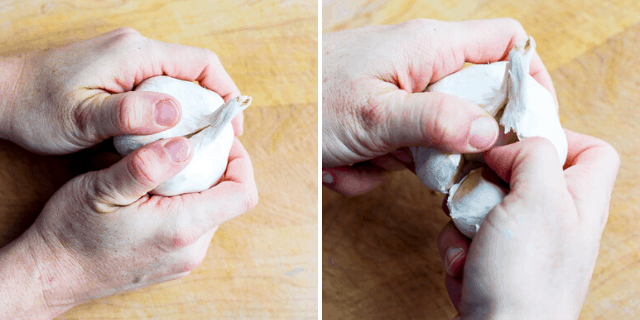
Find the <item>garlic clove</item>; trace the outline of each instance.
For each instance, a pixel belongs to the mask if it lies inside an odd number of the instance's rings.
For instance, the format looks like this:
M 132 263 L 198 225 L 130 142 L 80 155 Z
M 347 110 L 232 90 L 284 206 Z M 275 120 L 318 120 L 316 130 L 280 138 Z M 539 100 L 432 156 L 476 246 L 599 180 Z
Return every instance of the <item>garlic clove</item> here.
M 461 154 L 453 154 L 444 152 L 432 147 L 416 146 L 418 147 L 410 147 L 414 161 L 416 170 L 416 174 L 421 182 L 431 190 L 440 192 L 446 194 L 458 178 L 465 161 Z
M 523 44 L 519 44 L 509 53 L 509 70 L 508 101 L 499 123 L 504 126 L 505 133 L 513 130 L 520 140 L 536 136 L 549 139 L 556 148 L 560 161 L 564 164 L 568 151 L 568 143 L 560 122 L 553 97 L 549 91 L 537 82 L 534 78 L 529 75 L 529 65 L 535 51 L 536 44 L 532 36 Z
M 458 183 L 453 185 L 449 191 L 449 196 L 447 200 L 447 206 L 450 212 L 450 216 L 458 229 L 466 236 L 472 239 L 479 229 L 484 219 L 491 210 L 497 205 L 501 203 L 504 198 L 508 193 L 508 190 L 497 184 L 486 179 L 481 173 L 487 168 L 482 167 L 478 169 L 473 170 Z

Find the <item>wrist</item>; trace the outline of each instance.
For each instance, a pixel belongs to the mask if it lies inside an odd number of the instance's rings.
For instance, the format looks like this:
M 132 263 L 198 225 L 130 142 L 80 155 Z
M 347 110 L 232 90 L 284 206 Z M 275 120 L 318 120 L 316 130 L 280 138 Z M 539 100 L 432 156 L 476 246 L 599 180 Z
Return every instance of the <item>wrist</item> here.
M 47 245 L 35 238 L 31 228 L 17 239 L 0 249 L 0 318 L 5 319 L 53 319 L 76 305 L 72 303 L 52 303 L 51 298 L 47 298 L 47 293 L 43 285 L 53 276 L 50 270 L 57 270 L 54 265 L 56 258 L 51 255 Z
M 23 79 L 28 57 L 28 54 L 19 54 L 0 58 L 0 138 L 11 140 L 13 130 L 12 128 L 14 120 L 12 116 L 17 106 L 16 105 L 20 96 L 21 87 L 23 86 Z

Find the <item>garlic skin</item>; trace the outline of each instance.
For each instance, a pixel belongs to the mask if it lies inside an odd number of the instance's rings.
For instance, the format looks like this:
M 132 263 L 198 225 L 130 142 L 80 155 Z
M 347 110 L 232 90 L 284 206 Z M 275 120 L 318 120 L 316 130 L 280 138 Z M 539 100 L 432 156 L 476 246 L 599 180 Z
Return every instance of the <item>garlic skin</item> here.
M 500 119 L 500 124 L 504 126 L 504 132 L 515 131 L 520 140 L 534 136 L 543 137 L 549 139 L 555 147 L 562 164 L 566 161 L 568 150 L 568 144 L 564 131 L 561 126 L 553 97 L 545 88 L 529 75 L 529 65 L 535 51 L 536 43 L 531 36 L 526 43 L 516 45 L 509 55 L 510 78 L 508 89 L 508 100 L 503 115 Z
M 190 140 L 193 155 L 191 162 L 179 173 L 149 193 L 167 196 L 172 196 L 187 193 L 203 191 L 217 184 L 226 170 L 229 154 L 234 138 L 234 133 L 230 122 L 232 118 L 251 104 L 251 97 L 243 96 L 233 99 L 226 104 L 222 98 L 216 93 L 191 82 L 180 80 L 165 76 L 158 76 L 145 80 L 134 91 L 150 91 L 163 93 L 171 95 L 180 102 L 182 109 L 182 116 L 180 121 L 176 126 L 165 131 L 150 135 L 125 135 L 114 137 L 114 144 L 117 151 L 123 156 L 144 145 L 162 139 L 185 136 Z
M 508 193 L 508 190 L 494 183 L 489 181 L 482 176 L 482 171 L 487 168 L 479 168 L 472 171 L 458 183 L 452 186 L 450 190 L 450 195 L 446 202 L 449 209 L 451 218 L 458 229 L 466 236 L 472 239 L 479 229 L 482 222 L 486 216 L 496 205 L 500 204 Z
M 414 161 L 416 170 L 416 174 L 422 183 L 433 191 L 437 191 L 443 193 L 448 193 L 450 188 L 457 180 L 464 164 L 464 160 L 461 154 L 454 154 L 443 152 L 431 147 L 410 147 Z

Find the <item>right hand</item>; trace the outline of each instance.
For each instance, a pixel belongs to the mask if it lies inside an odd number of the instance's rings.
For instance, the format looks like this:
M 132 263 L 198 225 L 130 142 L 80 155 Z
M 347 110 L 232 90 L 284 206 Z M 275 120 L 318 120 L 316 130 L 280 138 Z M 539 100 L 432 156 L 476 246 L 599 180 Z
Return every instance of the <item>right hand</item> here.
M 502 203 L 492 209 L 483 222 L 479 231 L 471 241 L 459 232 L 451 222 L 444 227 L 439 239 L 440 252 L 447 274 L 445 283 L 451 299 L 462 319 L 577 319 L 586 295 L 598 253 L 600 240 L 608 215 L 610 198 L 620 162 L 617 152 L 608 144 L 598 139 L 565 130 L 569 145 L 569 151 L 564 172 L 553 145 L 544 138 L 531 138 L 514 144 L 495 148 L 485 153 L 486 162 L 502 179 L 510 183 L 511 190 Z
M 213 235 L 220 224 L 249 210 L 257 204 L 257 191 L 250 159 L 246 151 L 236 137 L 231 150 L 227 170 L 220 183 L 208 190 L 171 197 L 149 195 L 148 192 L 181 171 L 190 162 L 192 147 L 187 139 L 179 137 L 155 142 L 136 150 L 111 167 L 100 171 L 90 172 L 75 178 L 63 186 L 49 201 L 36 221 L 26 233 L 33 243 L 34 255 L 39 264 L 45 301 L 51 306 L 65 305 L 69 307 L 100 297 L 137 289 L 161 282 L 185 276 L 203 261 Z
M 355 195 L 372 189 L 384 179 L 383 171 L 413 166 L 413 160 L 405 147 L 415 145 L 434 146 L 450 152 L 465 153 L 484 151 L 494 145 L 498 135 L 498 124 L 488 113 L 478 106 L 465 100 L 445 94 L 423 92 L 428 85 L 461 69 L 465 62 L 481 64 L 505 60 L 516 41 L 527 39 L 527 34 L 519 23 L 512 19 L 487 20 L 452 22 L 429 20 L 412 20 L 397 25 L 375 26 L 324 34 L 323 39 L 322 163 L 323 169 L 323 185 L 344 195 Z M 531 61 L 530 74 L 555 97 L 552 81 L 537 53 Z

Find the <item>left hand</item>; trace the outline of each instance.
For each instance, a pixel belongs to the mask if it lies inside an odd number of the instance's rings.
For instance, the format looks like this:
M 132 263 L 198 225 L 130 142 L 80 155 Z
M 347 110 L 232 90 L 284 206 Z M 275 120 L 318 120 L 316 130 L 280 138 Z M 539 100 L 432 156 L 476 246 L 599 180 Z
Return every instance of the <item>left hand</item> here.
M 414 167 L 413 160 L 406 147 L 416 145 L 433 146 L 449 152 L 462 153 L 479 152 L 489 149 L 498 137 L 498 125 L 488 113 L 475 104 L 457 97 L 441 93 L 424 92 L 427 86 L 461 69 L 465 62 L 480 64 L 490 63 L 506 59 L 515 42 L 526 39 L 527 35 L 521 24 L 512 19 L 502 19 L 450 22 L 420 19 L 408 21 L 397 25 L 375 26 L 324 34 L 323 39 L 322 163 L 323 169 L 323 185 L 339 193 L 350 196 L 365 192 L 382 183 L 385 171 Z M 530 74 L 555 97 L 552 81 L 537 53 L 531 61 Z
M 218 93 L 227 102 L 241 93 L 221 64 L 217 56 L 209 50 L 162 42 L 146 38 L 133 29 L 123 28 L 87 40 L 42 52 L 34 52 L 5 58 L 3 62 L 7 70 L 14 70 L 13 74 L 0 74 L 0 90 L 4 99 L 0 103 L 0 137 L 6 138 L 33 152 L 44 154 L 63 154 L 75 152 L 94 145 L 112 136 L 126 134 L 146 135 L 156 133 L 172 127 L 180 120 L 181 112 L 179 102 L 168 94 L 132 91 L 136 85 L 148 78 L 159 75 L 165 75 L 188 81 L 199 81 L 202 86 Z M 232 122 L 236 135 L 242 134 L 242 113 Z

